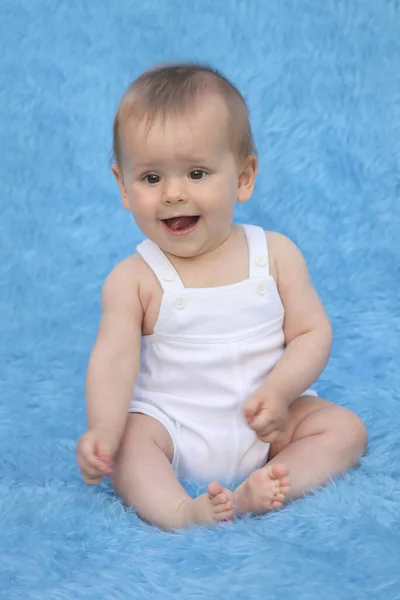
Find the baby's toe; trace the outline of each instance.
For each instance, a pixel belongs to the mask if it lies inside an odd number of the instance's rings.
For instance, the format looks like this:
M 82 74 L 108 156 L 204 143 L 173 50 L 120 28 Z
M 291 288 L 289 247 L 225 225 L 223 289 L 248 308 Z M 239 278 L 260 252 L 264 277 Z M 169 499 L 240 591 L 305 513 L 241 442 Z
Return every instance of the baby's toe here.
M 209 484 L 208 489 L 208 497 L 212 500 L 220 494 L 223 493 L 223 489 L 222 485 L 217 482 L 213 482 Z
M 223 521 L 232 520 L 234 517 L 235 516 L 233 507 L 223 513 L 220 514 L 220 520 Z
M 280 479 L 280 487 L 283 487 L 290 486 L 290 480 L 289 476 L 286 476 Z
M 212 498 L 211 499 L 212 505 L 216 507 L 220 505 L 224 505 L 228 500 L 228 499 L 225 493 L 221 493 L 216 496 Z
M 286 477 L 288 476 L 289 472 L 288 468 L 285 465 L 281 464 L 274 464 L 272 465 L 268 465 L 267 470 L 269 475 L 271 479 L 277 479 L 281 480 Z
M 283 503 L 278 501 L 274 500 L 272 504 L 272 508 L 275 510 L 278 510 L 282 508 L 283 507 Z
M 225 512 L 230 511 L 233 509 L 232 504 L 230 501 L 228 501 L 224 503 L 214 507 L 214 512 L 219 515 Z
M 283 484 L 281 483 L 279 487 L 279 492 L 283 494 L 288 495 L 290 491 L 290 484 L 288 483 Z
M 223 520 L 229 520 L 233 518 L 234 516 L 234 509 L 231 503 L 230 502 L 228 503 L 219 507 L 215 509 L 215 513 L 218 520 L 222 521 Z

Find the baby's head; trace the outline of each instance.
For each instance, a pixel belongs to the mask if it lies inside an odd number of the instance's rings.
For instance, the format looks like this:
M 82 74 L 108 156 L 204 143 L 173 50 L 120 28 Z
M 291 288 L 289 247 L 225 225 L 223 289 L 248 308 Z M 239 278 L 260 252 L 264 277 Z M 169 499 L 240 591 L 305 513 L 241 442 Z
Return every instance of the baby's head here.
M 119 185 L 124 206 L 131 211 L 141 231 L 169 254 L 184 257 L 197 256 L 221 244 L 230 233 L 236 201 L 246 202 L 252 194 L 257 170 L 257 160 L 246 103 L 240 93 L 228 80 L 212 69 L 195 64 L 180 64 L 156 68 L 146 72 L 133 82 L 122 98 L 114 120 L 114 158 L 113 171 Z

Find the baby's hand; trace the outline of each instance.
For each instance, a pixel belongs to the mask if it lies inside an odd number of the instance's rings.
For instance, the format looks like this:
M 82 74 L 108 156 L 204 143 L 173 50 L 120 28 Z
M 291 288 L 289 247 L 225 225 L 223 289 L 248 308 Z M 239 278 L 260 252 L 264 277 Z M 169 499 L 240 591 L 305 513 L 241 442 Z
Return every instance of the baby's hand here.
M 260 440 L 267 443 L 271 443 L 277 441 L 284 431 L 287 421 L 289 413 L 289 409 L 287 403 L 275 393 L 267 389 L 258 390 L 253 396 L 251 396 L 244 406 L 245 417 L 248 424 L 255 432 Z
M 102 480 L 103 476 L 110 474 L 113 470 L 113 466 L 112 462 L 115 451 L 114 447 L 115 445 L 114 439 L 110 431 L 105 428 L 100 428 L 87 431 L 80 439 L 77 446 L 77 459 L 82 475 L 83 480 L 90 485 L 96 485 Z

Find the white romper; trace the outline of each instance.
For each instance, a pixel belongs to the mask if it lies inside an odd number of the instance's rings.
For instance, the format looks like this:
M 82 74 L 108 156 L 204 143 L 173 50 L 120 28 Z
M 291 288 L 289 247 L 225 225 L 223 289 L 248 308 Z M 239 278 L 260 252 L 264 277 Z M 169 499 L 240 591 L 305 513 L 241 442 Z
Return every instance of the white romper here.
M 283 329 L 284 309 L 274 279 L 269 273 L 268 250 L 265 233 L 262 228 L 250 225 L 243 225 L 249 249 L 249 278 L 227 286 L 207 288 L 185 288 L 177 272 L 160 248 L 148 239 L 138 246 L 137 251 L 157 277 L 164 291 L 159 316 L 152 335 L 142 337 L 140 368 L 129 412 L 138 412 L 151 416 L 163 424 L 172 438 L 174 449 L 172 465 L 178 477 L 204 482 L 216 479 L 227 484 L 241 480 L 266 463 L 270 444 L 261 442 L 245 422 L 243 410 L 244 403 L 261 385 L 284 351 L 284 334 Z M 304 394 L 317 395 L 314 391 L 308 390 Z

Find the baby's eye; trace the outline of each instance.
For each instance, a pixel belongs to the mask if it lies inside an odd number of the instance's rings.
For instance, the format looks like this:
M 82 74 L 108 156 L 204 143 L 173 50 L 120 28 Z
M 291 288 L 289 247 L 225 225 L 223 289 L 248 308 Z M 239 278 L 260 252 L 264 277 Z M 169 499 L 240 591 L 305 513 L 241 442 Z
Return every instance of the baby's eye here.
M 156 174 L 147 174 L 147 175 L 143 177 L 143 180 L 150 184 L 155 184 L 159 182 L 160 180 L 160 176 Z
M 200 169 L 193 169 L 189 174 L 189 178 L 193 179 L 194 180 L 201 180 L 206 174 L 206 172 L 204 170 Z

